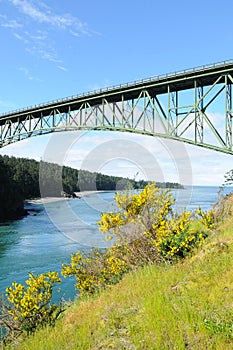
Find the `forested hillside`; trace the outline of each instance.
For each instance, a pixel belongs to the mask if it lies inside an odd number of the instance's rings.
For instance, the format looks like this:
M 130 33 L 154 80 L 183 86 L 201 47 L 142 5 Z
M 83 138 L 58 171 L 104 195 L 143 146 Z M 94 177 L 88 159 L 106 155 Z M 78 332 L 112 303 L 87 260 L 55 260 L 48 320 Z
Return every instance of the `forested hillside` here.
M 15 180 L 14 182 L 12 169 L 6 164 L 4 162 L 2 158 L 0 158 L 0 221 L 8 219 L 13 219 L 25 214 L 24 207 L 23 198 L 22 194 L 18 190 L 18 186 Z
M 20 158 L 5 156 L 0 156 L 0 221 L 16 218 L 25 214 L 24 210 L 23 201 L 26 199 L 36 198 L 42 196 L 73 196 L 74 192 L 94 190 L 123 190 L 130 183 L 131 187 L 135 189 L 144 188 L 148 182 L 143 180 L 137 181 L 121 177 L 111 176 L 98 173 L 92 173 L 86 170 L 79 170 L 64 166 L 64 167 L 52 163 L 40 162 L 30 159 Z M 182 186 L 176 183 L 157 183 L 157 187 L 181 188 Z

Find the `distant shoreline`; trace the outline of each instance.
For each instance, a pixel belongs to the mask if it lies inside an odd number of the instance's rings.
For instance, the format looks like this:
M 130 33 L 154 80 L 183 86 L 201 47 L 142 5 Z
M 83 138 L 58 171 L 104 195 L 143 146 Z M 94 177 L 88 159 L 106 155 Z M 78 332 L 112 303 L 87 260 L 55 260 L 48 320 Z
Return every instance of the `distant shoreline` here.
M 47 197 L 31 199 L 25 200 L 26 203 L 31 204 L 45 204 L 50 203 L 67 200 L 80 199 L 84 197 L 86 197 L 90 195 L 95 194 L 107 192 L 114 192 L 116 191 L 104 190 L 96 190 L 94 191 L 85 191 L 75 192 L 76 197 L 72 198 L 66 197 Z
M 91 190 L 89 191 L 85 191 L 75 192 L 76 197 L 72 198 L 70 197 L 60 196 L 62 197 L 48 197 L 29 199 L 25 200 L 25 203 L 30 204 L 43 204 L 54 203 L 60 201 L 78 199 L 82 199 L 80 198 L 86 197 L 93 194 L 103 193 L 112 192 L 117 192 L 117 190 Z M 184 187 L 182 188 L 172 188 L 172 190 L 176 190 L 185 189 Z

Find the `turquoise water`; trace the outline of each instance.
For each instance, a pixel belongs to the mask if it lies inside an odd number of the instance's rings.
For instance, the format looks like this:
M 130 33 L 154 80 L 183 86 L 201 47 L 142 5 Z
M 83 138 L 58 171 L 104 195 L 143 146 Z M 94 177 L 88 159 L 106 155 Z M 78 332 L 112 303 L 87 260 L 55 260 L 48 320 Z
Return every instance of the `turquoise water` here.
M 29 211 L 29 215 L 20 220 L 5 223 L 0 225 L 0 294 L 4 293 L 5 288 L 15 281 L 23 283 L 28 276 L 28 272 L 32 272 L 36 274 L 52 270 L 61 271 L 61 263 L 69 262 L 71 254 L 80 249 L 87 249 L 92 246 L 105 247 L 106 244 L 96 224 L 100 217 L 101 212 L 106 211 L 114 210 L 114 193 L 107 192 L 105 193 L 95 194 L 79 199 L 55 202 L 45 205 L 26 205 Z M 218 187 L 190 187 L 183 190 L 178 190 L 173 192 L 177 199 L 176 210 L 180 210 L 186 207 L 190 210 L 194 210 L 200 205 L 203 210 L 208 210 L 218 197 Z M 75 294 L 74 283 L 74 279 L 65 279 L 62 284 L 61 294 L 65 299 L 74 298 Z

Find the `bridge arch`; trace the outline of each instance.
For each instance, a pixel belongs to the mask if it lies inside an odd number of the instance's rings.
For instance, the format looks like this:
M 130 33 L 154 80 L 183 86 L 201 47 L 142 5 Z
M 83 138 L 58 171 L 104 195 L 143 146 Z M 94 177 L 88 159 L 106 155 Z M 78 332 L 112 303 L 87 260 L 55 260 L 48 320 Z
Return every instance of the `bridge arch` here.
M 196 68 L 117 86 L 47 103 L 0 115 L 0 148 L 26 138 L 61 131 L 88 130 L 103 130 L 127 132 L 175 140 L 227 153 L 233 154 L 232 125 L 233 112 L 232 107 L 233 61 L 227 61 L 219 63 Z M 212 118 L 211 109 L 217 103 L 222 106 L 222 114 L 216 118 Z

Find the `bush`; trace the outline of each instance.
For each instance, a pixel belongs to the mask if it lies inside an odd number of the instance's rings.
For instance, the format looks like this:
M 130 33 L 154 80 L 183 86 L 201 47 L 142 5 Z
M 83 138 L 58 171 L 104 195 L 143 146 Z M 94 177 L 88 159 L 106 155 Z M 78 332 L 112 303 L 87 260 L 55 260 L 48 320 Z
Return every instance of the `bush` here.
M 120 280 L 124 273 L 150 263 L 157 263 L 165 260 L 172 261 L 183 258 L 195 247 L 201 245 L 208 234 L 203 228 L 203 222 L 200 228 L 191 227 L 192 222 L 190 213 L 186 212 L 179 216 L 173 213 L 172 207 L 175 201 L 172 195 L 169 191 L 157 188 L 154 183 L 146 186 L 141 192 L 137 193 L 132 191 L 120 192 L 115 195 L 115 200 L 117 208 L 116 212 L 104 213 L 101 215 L 101 219 L 98 223 L 101 232 L 106 235 L 106 240 L 114 240 L 113 246 L 103 251 L 93 249 L 86 253 L 78 252 L 71 256 L 71 263 L 62 266 L 62 273 L 64 277 L 71 276 L 76 276 L 76 287 L 80 292 L 80 296 L 92 294 L 108 285 L 116 283 Z M 202 214 L 201 220 L 210 226 L 209 216 Z
M 148 236 L 152 239 L 156 237 L 158 230 L 167 224 L 168 217 L 172 214 L 172 206 L 175 202 L 175 201 L 171 193 L 167 190 L 157 188 L 155 184 L 153 183 L 146 186 L 144 190 L 139 193 L 134 193 L 130 191 L 123 193 L 116 193 L 115 200 L 118 211 L 102 214 L 101 219 L 98 224 L 102 233 L 106 234 L 107 240 L 112 239 L 114 236 L 119 244 L 132 241 L 139 238 L 144 234 Z
M 175 260 L 186 257 L 192 250 L 194 248 L 202 245 L 205 239 L 208 235 L 207 231 L 202 230 L 198 230 L 192 227 L 190 217 L 191 213 L 184 211 L 180 217 L 174 218 L 170 220 L 167 226 L 163 231 L 158 234 L 155 244 L 158 249 L 159 254 L 166 259 L 170 260 Z
M 233 204 L 232 206 L 233 200 L 233 195 L 231 192 L 230 194 L 222 196 L 215 204 L 214 207 L 214 216 L 215 222 L 216 224 L 220 224 L 222 222 L 228 217 L 233 215 Z
M 206 212 L 201 210 L 200 206 L 199 208 L 198 206 L 197 213 L 197 214 L 200 218 L 201 223 L 207 228 L 209 229 L 213 229 L 214 228 L 215 220 L 215 213 L 213 209 L 210 210 Z
M 80 296 L 90 295 L 94 293 L 108 285 L 117 283 L 128 269 L 126 262 L 123 257 L 125 252 L 123 247 L 113 247 L 103 251 L 96 249 L 92 248 L 89 252 L 83 253 L 79 251 L 71 256 L 71 261 L 70 265 L 66 264 L 62 264 L 62 275 L 65 277 L 71 276 L 75 276 L 77 281 L 75 286 L 79 290 Z
M 167 190 L 163 190 L 156 188 L 155 184 L 149 184 L 141 193 L 137 194 L 133 193 L 117 194 L 115 198 L 117 206 L 119 210 L 117 213 L 108 213 L 103 214 L 99 223 L 101 231 L 106 234 L 109 239 L 116 235 L 119 242 L 127 240 L 129 250 L 135 254 L 134 261 L 137 265 L 158 261 L 159 257 L 170 261 L 179 258 L 184 258 L 193 248 L 202 244 L 204 240 L 208 235 L 208 230 L 204 229 L 203 226 L 209 229 L 214 227 L 214 217 L 213 210 L 206 213 L 198 209 L 198 213 L 202 226 L 198 228 L 191 227 L 191 213 L 184 211 L 179 217 L 174 213 L 172 207 L 175 201 L 171 193 Z
M 5 341 L 10 340 L 14 340 L 23 333 L 30 334 L 34 332 L 37 328 L 48 324 L 53 325 L 55 321 L 62 311 L 62 304 L 58 305 L 51 303 L 53 289 L 56 284 L 61 282 L 57 272 L 47 272 L 49 273 L 41 274 L 36 276 L 31 273 L 29 274 L 29 278 L 26 282 L 27 286 L 14 282 L 10 288 L 9 286 L 6 290 L 7 301 L 3 300 L 2 303 L 0 319 L 0 323 L 6 330 Z

